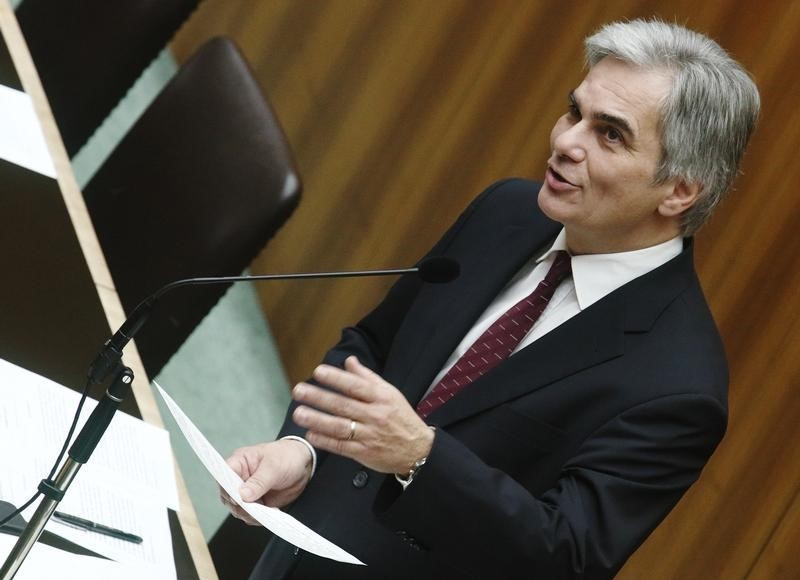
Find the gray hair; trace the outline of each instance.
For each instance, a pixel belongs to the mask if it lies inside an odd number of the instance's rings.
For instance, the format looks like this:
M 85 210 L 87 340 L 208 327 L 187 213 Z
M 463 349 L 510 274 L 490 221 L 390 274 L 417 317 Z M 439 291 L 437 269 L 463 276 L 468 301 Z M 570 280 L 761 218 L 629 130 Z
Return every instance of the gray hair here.
M 646 21 L 638 19 L 628 22 L 615 22 L 606 25 L 585 40 L 585 57 L 589 69 L 608 56 L 642 67 L 672 71 L 673 76 L 672 87 L 661 105 L 662 154 L 654 179 L 658 185 L 675 178 L 702 185 L 698 201 L 682 215 L 681 227 L 683 236 L 691 236 L 705 223 L 736 177 L 740 161 L 750 136 L 756 125 L 760 107 L 759 93 L 748 73 L 713 40 L 681 26 L 657 20 Z

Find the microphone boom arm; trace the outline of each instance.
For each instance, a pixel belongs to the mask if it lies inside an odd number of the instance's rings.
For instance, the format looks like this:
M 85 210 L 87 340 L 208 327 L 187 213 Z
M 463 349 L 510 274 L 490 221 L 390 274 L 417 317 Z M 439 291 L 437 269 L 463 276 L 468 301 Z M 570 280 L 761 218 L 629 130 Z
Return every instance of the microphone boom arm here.
M 459 276 L 459 266 L 457 262 L 449 258 L 433 256 L 421 260 L 418 266 L 408 268 L 335 272 L 279 274 L 244 276 L 203 277 L 182 279 L 164 285 L 137 305 L 125 321 L 107 342 L 89 367 L 88 378 L 94 384 L 102 383 L 120 362 L 123 349 L 144 324 L 161 296 L 179 287 L 193 285 L 230 283 L 244 281 L 254 281 L 337 278 L 398 275 L 418 272 L 423 280 L 436 283 L 447 282 Z
M 279 274 L 243 276 L 211 277 L 201 277 L 178 280 L 165 285 L 148 298 L 157 299 L 162 295 L 176 288 L 189 285 L 195 285 L 245 281 L 255 281 L 301 279 L 343 278 L 354 277 L 400 275 L 419 271 L 420 267 L 410 267 L 412 268 L 356 271 L 311 273 Z

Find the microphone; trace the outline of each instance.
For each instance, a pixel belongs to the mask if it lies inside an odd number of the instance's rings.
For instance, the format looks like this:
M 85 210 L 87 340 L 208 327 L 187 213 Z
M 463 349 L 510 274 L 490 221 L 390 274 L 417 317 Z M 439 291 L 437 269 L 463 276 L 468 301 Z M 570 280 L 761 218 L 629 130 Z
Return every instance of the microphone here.
M 434 283 L 447 283 L 457 278 L 460 274 L 460 264 L 455 260 L 450 258 L 439 256 L 434 256 L 421 260 L 417 269 L 419 277 L 425 282 Z
M 69 455 L 54 479 L 52 477 L 63 455 L 77 421 L 77 413 L 66 442 L 49 476 L 41 481 L 37 493 L 28 503 L 32 502 L 40 493 L 45 496 L 0 569 L 0 575 L 3 579 L 13 577 L 39 536 L 82 465 L 87 462 L 114 415 L 119 405 L 130 390 L 134 372 L 121 364 L 122 350 L 144 324 L 159 298 L 164 294 L 176 288 L 187 285 L 228 283 L 246 281 L 396 275 L 416 272 L 424 282 L 439 283 L 449 282 L 457 277 L 460 271 L 459 264 L 452 259 L 441 257 L 430 257 L 411 268 L 384 270 L 244 276 L 195 278 L 178 280 L 163 286 L 140 303 L 111 338 L 106 343 L 89 368 L 86 386 L 78 410 L 82 404 L 90 385 L 102 383 L 113 372 L 115 376 L 103 399 L 98 404 L 69 450 Z M 4 517 L 9 520 L 14 514 Z
M 188 285 L 221 284 L 245 281 L 338 278 L 397 275 L 412 273 L 417 273 L 423 282 L 434 283 L 448 283 L 460 275 L 460 264 L 453 259 L 441 256 L 431 256 L 420 261 L 418 265 L 410 268 L 332 272 L 277 274 L 241 276 L 204 277 L 181 279 L 164 285 L 138 304 L 131 314 L 109 340 L 105 343 L 103 348 L 89 367 L 88 378 L 94 385 L 103 382 L 112 370 L 116 369 L 122 356 L 122 350 L 143 326 L 160 297 L 173 289 Z

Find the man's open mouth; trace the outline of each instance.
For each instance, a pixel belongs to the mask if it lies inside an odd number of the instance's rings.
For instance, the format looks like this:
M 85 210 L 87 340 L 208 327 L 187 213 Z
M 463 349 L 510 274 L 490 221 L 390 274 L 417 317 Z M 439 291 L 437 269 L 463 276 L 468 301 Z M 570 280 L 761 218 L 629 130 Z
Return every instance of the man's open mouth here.
M 576 185 L 569 181 L 554 169 L 551 167 L 549 168 L 554 177 L 560 182 L 565 183 L 571 185 Z

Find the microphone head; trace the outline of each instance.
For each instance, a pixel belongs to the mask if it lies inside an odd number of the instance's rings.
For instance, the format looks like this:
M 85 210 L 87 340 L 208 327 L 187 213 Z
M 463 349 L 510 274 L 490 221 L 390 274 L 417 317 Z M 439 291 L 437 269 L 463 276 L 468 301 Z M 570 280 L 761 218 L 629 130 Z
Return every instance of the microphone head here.
M 460 264 L 455 260 L 441 256 L 432 256 L 422 260 L 418 266 L 418 273 L 420 277 L 424 282 L 435 283 L 447 283 L 457 278 L 460 273 Z

